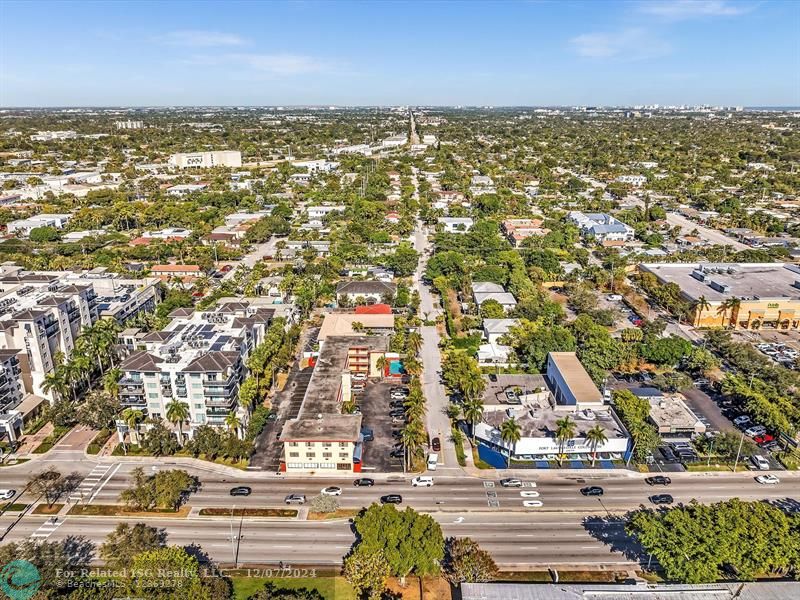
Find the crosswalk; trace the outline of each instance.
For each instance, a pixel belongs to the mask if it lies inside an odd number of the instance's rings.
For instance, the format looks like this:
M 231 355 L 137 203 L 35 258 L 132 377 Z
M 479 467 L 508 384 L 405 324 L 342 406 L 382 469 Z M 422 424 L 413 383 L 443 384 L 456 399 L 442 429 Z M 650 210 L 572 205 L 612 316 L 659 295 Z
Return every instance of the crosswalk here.
M 63 519 L 50 518 L 31 534 L 30 538 L 36 540 L 45 540 L 51 536 L 61 525 L 63 523 Z
M 73 502 L 79 502 L 88 500 L 93 497 L 92 494 L 93 490 L 115 465 L 111 464 L 106 465 L 102 464 L 98 464 L 90 471 L 77 488 L 68 495 L 68 501 Z

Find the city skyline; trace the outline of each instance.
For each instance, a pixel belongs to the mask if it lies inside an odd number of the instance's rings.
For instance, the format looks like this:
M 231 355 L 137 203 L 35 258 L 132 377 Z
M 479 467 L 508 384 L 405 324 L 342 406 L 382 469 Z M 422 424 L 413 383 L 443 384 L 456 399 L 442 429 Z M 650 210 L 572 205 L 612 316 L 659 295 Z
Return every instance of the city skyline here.
M 800 21 L 800 6 L 790 3 L 710 0 L 697 2 L 505 3 L 486 5 L 463 3 L 238 3 L 197 5 L 169 4 L 116 3 L 112 4 L 50 3 L 33 13 L 29 4 L 5 2 L 0 10 L 10 27 L 0 47 L 0 106 L 141 106 L 394 105 L 541 106 L 600 105 L 605 106 L 660 105 L 800 106 L 800 49 L 794 34 Z

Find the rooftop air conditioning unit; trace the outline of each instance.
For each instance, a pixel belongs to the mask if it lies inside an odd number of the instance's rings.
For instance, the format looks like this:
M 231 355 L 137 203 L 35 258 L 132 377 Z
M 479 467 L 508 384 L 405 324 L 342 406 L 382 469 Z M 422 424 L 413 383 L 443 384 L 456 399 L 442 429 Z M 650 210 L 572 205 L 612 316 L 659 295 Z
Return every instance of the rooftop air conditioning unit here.
M 728 293 L 730 290 L 730 286 L 727 284 L 717 282 L 713 280 L 709 282 L 709 286 L 713 289 L 719 292 L 724 293 Z
M 706 275 L 702 270 L 695 270 L 691 272 L 691 276 L 701 282 L 705 281 Z

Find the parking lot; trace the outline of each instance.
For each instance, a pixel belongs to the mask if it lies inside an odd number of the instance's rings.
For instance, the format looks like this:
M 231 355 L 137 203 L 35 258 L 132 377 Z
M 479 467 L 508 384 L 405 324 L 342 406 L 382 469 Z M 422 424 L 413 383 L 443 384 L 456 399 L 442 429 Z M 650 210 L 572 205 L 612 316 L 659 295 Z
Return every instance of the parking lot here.
M 396 442 L 392 435 L 392 431 L 399 431 L 402 427 L 402 421 L 393 424 L 392 419 L 389 415 L 390 407 L 390 389 L 397 384 L 385 382 L 368 382 L 364 391 L 357 396 L 357 403 L 362 413 L 362 427 L 370 428 L 373 432 L 374 439 L 364 443 L 364 450 L 362 458 L 362 468 L 365 473 L 372 471 L 381 472 L 403 472 L 403 458 L 391 458 L 390 453 Z

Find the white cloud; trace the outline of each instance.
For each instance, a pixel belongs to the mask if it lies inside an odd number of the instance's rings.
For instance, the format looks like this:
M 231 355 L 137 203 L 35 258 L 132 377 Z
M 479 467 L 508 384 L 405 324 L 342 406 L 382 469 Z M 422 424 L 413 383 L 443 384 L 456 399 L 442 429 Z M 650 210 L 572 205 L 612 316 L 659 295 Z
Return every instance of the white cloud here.
M 625 60 L 640 60 L 662 56 L 669 53 L 671 49 L 668 43 L 654 36 L 642 28 L 631 28 L 616 32 L 600 32 L 583 34 L 572 38 L 569 41 L 576 53 L 582 56 L 592 58 L 619 58 Z
M 247 42 L 238 35 L 220 32 L 196 30 L 182 30 L 167 33 L 156 37 L 156 41 L 163 44 L 177 46 L 200 47 L 227 46 L 238 46 L 243 45 Z
M 179 60 L 180 63 L 193 66 L 219 66 L 243 68 L 248 71 L 269 75 L 285 76 L 332 70 L 335 66 L 310 56 L 285 53 L 262 54 L 258 53 L 224 53 L 216 55 L 197 55 Z
M 657 16 L 669 20 L 683 20 L 696 18 L 711 17 L 736 16 L 747 13 L 753 10 L 755 6 L 738 3 L 734 4 L 725 0 L 653 0 L 639 4 L 639 10 L 644 13 Z
M 274 54 L 261 54 L 233 53 L 225 56 L 231 62 L 243 64 L 255 70 L 278 75 L 289 75 L 321 71 L 325 67 L 320 61 L 308 56 L 282 53 Z

